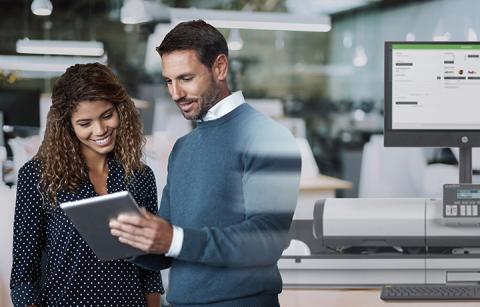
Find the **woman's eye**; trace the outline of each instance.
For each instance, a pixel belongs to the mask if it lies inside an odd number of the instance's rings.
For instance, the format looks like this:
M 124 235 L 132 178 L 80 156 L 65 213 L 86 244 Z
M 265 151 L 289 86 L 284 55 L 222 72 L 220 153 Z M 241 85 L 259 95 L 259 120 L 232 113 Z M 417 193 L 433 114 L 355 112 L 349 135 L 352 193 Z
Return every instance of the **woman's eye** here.
M 104 119 L 108 119 L 112 117 L 113 113 L 110 113 L 103 116 Z

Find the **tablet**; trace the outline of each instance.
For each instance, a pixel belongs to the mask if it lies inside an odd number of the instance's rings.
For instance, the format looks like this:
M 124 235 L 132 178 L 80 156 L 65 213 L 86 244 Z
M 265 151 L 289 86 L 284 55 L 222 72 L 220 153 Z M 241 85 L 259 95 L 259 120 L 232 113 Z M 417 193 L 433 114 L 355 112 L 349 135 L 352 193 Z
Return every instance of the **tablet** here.
M 110 234 L 109 221 L 122 213 L 141 214 L 140 210 L 134 199 L 128 191 L 123 191 L 114 193 L 60 204 L 61 209 L 65 212 L 67 216 L 98 258 L 102 261 L 120 259 L 145 254 L 145 252 L 125 244 L 119 242 L 118 238 Z

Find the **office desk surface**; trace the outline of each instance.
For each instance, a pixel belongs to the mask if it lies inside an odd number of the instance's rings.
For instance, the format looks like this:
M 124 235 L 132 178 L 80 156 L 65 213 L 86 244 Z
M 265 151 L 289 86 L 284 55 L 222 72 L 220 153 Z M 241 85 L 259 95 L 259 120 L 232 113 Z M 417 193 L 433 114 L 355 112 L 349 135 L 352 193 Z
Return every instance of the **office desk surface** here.
M 476 307 L 480 307 L 480 301 L 476 302 L 460 301 L 413 301 L 403 302 L 393 301 L 385 302 L 380 299 L 380 289 L 289 289 L 284 289 L 279 298 L 281 307 L 375 307 L 379 306 L 388 307 L 452 307 L 457 306 Z
M 344 180 L 324 175 L 320 175 L 315 177 L 301 177 L 300 186 L 300 192 L 307 191 L 333 191 L 339 189 L 349 189 L 352 187 L 352 183 Z

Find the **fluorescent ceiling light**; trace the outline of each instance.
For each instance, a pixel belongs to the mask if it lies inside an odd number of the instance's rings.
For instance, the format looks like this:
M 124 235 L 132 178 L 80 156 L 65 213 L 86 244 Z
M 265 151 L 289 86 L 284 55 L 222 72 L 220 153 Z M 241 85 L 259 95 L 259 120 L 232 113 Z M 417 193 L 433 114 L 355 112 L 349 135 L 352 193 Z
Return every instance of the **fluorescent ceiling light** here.
M 121 22 L 125 24 L 137 24 L 147 22 L 152 20 L 152 16 L 148 13 L 145 7 L 145 2 L 142 0 L 125 0 L 123 5 L 121 8 Z
M 102 42 L 94 41 L 83 41 L 39 40 L 19 39 L 16 44 L 16 52 L 24 54 L 40 54 L 63 55 L 95 56 L 102 56 L 104 53 L 104 47 Z
M 378 0 L 302 0 L 300 5 L 298 0 L 286 0 L 285 5 L 288 11 L 295 14 L 308 15 L 329 14 L 335 14 L 369 5 L 380 1 Z
M 31 11 L 36 15 L 43 16 L 47 16 L 51 14 L 53 7 L 51 2 L 49 1 L 51 0 L 34 0 L 31 5 Z
M 221 28 L 240 29 L 274 30 L 285 31 L 324 32 L 331 31 L 331 21 L 329 16 L 310 16 L 296 15 L 285 13 L 231 11 L 219 10 L 194 9 L 184 9 L 170 8 L 171 22 L 175 24 L 185 21 L 198 19 L 202 19 L 215 27 Z
M 40 72 L 51 72 L 61 74 L 65 72 L 67 68 L 76 64 L 82 64 L 98 62 L 102 64 L 106 64 L 107 58 L 105 57 L 84 57 L 44 56 L 22 56 L 4 55 L 0 55 L 0 70 L 5 71 L 17 71 Z

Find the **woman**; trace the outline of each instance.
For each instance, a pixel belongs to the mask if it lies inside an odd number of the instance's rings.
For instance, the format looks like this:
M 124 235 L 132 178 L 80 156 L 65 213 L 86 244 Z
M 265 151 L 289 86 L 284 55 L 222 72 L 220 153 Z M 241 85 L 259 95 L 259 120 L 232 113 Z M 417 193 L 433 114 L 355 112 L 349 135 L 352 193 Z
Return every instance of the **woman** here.
M 13 264 L 11 278 L 11 296 L 15 306 L 152 306 L 160 306 L 160 294 L 163 290 L 159 273 L 144 270 L 124 260 L 108 261 L 103 262 L 98 259 L 59 207 L 60 203 L 126 190 L 130 191 L 139 205 L 153 213 L 157 212 L 157 196 L 154 176 L 152 170 L 141 162 L 142 150 L 145 143 L 138 114 L 132 101 L 114 74 L 106 66 L 96 63 L 72 66 L 55 82 L 52 94 L 52 105 L 48 114 L 44 139 L 35 157 L 20 169 L 17 188 L 14 228 Z M 45 264 L 41 265 L 42 251 L 44 252 Z

